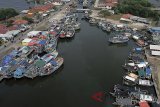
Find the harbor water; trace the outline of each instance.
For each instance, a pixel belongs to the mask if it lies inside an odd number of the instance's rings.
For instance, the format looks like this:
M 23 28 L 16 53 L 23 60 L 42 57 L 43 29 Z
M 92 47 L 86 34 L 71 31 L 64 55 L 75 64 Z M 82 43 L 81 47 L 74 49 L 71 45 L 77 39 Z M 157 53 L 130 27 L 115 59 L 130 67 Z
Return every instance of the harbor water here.
M 122 67 L 130 51 L 135 45 L 134 41 L 130 40 L 128 44 L 118 45 L 112 45 L 108 43 L 108 38 L 113 34 L 108 34 L 95 26 L 91 26 L 89 23 L 84 20 L 80 20 L 81 26 L 81 30 L 75 34 L 75 37 L 70 39 L 59 39 L 59 41 L 57 49 L 59 53 L 64 59 L 64 65 L 52 75 L 44 77 L 38 77 L 32 80 L 23 78 L 24 79 L 16 80 L 15 79 L 3 80 L 0 84 L 0 106 L 3 107 L 47 107 L 107 107 L 114 107 L 112 104 L 114 100 L 108 93 L 113 90 L 113 86 L 118 83 L 121 84 L 122 82 L 122 78 L 125 73 Z M 91 96 L 98 92 L 103 92 L 107 93 L 105 102 L 97 102 L 92 99 L 91 100 Z M 7 3 L 7 0 L 0 0 L 0 6 L 3 1 Z M 19 5 L 17 4 L 15 7 Z M 20 0 L 13 0 L 18 1 Z M 153 92 L 155 91 L 151 90 Z
M 0 83 L 0 90 L 1 88 L 0 95 L 0 102 L 2 107 L 11 107 L 15 106 L 20 107 L 36 107 L 34 106 L 43 107 L 55 106 L 60 107 L 103 107 L 113 107 L 112 102 L 114 101 L 109 94 L 110 91 L 112 91 L 114 84 L 122 83 L 122 77 L 125 72 L 122 68 L 122 65 L 127 57 L 134 43 L 135 42 L 131 41 L 127 44 L 121 45 L 111 45 L 107 43 L 108 39 L 111 35 L 104 32 L 100 29 L 95 26 L 90 26 L 88 22 L 81 20 L 81 30 L 75 34 L 75 37 L 71 39 L 65 39 L 63 40 L 59 39 L 58 48 L 59 55 L 64 58 L 64 65 L 55 73 L 49 76 L 44 77 L 40 78 L 36 78 L 32 80 L 28 79 L 14 80 L 15 79 L 5 80 Z M 102 103 L 94 101 L 91 96 L 98 92 L 103 92 L 107 93 L 106 101 Z

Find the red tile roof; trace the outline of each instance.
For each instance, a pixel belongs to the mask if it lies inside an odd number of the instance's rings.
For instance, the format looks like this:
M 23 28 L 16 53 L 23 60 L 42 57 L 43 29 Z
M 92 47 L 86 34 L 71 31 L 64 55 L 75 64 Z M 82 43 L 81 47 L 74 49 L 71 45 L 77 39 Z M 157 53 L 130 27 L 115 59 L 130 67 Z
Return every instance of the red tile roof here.
M 51 2 L 50 4 L 48 4 L 40 6 L 33 7 L 30 11 L 31 12 L 36 12 L 39 11 L 37 12 L 41 11 L 43 12 L 46 11 L 51 10 L 54 6 Z
M 0 34 L 5 34 L 8 30 L 6 26 L 2 24 L 0 24 Z
M 6 25 L 0 24 L 0 29 L 7 29 Z
M 18 19 L 16 20 L 11 24 L 17 25 L 26 24 L 28 23 L 28 21 L 20 19 Z
M 6 29 L 0 29 L 0 34 L 4 34 L 9 30 Z
M 129 14 L 122 14 L 124 15 L 120 18 L 129 19 L 131 19 L 129 18 L 134 15 Z

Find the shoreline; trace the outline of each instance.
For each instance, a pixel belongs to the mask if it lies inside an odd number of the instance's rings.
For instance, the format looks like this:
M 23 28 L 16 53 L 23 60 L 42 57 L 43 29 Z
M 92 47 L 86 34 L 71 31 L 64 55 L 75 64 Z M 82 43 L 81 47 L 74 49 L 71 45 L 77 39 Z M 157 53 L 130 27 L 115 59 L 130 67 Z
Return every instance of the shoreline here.
M 160 69 L 160 66 L 157 65 L 160 63 L 160 58 L 154 57 L 149 55 L 148 51 L 145 51 L 145 54 L 147 58 L 147 60 L 149 63 L 152 69 L 152 78 L 154 85 L 154 86 L 157 96 L 158 100 L 157 98 L 157 103 L 160 104 L 160 88 L 159 81 L 160 83 L 159 79 L 159 75 L 160 71 L 159 73 Z

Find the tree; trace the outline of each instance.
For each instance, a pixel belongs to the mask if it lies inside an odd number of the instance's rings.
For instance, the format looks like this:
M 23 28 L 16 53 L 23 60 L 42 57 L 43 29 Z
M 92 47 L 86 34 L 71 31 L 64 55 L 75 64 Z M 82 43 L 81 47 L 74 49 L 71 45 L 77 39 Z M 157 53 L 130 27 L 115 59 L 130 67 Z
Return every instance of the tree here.
M 101 10 L 98 14 L 102 16 L 103 17 L 110 16 L 112 14 L 107 10 Z
M 29 22 L 27 23 L 33 23 L 34 22 L 33 19 L 25 16 L 21 19 L 26 20 Z
M 15 9 L 11 8 L 5 8 L 7 9 L 2 8 L 1 10 L 0 8 L 0 20 L 4 20 L 15 16 L 19 14 Z
M 117 7 L 114 8 L 115 13 L 119 13 L 118 12 L 126 14 L 127 13 L 133 14 L 133 15 L 142 17 L 147 18 L 153 18 L 154 20 L 158 20 L 160 16 L 160 15 L 159 13 L 152 10 L 149 8 L 153 7 L 149 1 L 147 0 L 124 0 L 118 4 Z

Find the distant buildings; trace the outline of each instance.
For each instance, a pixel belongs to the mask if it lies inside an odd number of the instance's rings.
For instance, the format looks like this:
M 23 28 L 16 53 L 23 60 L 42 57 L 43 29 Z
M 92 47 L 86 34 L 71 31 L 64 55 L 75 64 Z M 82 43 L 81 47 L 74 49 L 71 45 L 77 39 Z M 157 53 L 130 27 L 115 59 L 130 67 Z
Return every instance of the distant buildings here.
M 121 18 L 120 17 L 120 21 L 129 22 L 129 23 L 132 22 L 137 22 L 146 24 L 150 24 L 150 21 L 146 18 L 144 18 L 132 15 L 133 14 L 123 14 Z
M 117 5 L 118 4 L 118 0 L 106 0 L 102 2 L 100 2 L 98 3 L 96 8 L 110 9 L 111 9 Z

